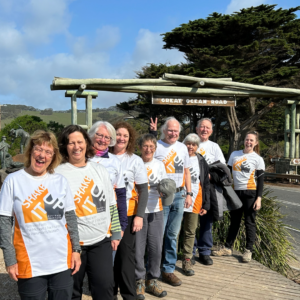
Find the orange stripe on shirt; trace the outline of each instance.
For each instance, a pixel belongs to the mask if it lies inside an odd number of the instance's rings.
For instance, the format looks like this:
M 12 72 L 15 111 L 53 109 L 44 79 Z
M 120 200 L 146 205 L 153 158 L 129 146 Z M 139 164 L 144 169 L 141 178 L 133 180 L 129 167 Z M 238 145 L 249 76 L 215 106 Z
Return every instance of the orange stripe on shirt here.
M 73 250 L 72 252 L 72 246 L 69 233 L 67 233 L 67 241 L 68 245 L 67 256 L 67 264 L 69 269 L 71 268 L 72 254 Z M 65 226 L 68 231 L 67 225 L 67 223 Z
M 247 189 L 252 190 L 256 190 L 256 185 L 254 177 L 255 171 L 255 169 L 251 174 L 247 184 Z
M 129 198 L 128 209 L 127 216 L 131 216 L 136 215 L 138 206 L 138 194 L 136 190 L 135 189 L 135 183 L 132 190 L 132 195 L 130 199 Z
M 163 207 L 161 198 L 159 198 L 158 202 L 159 200 L 159 210 L 162 211 L 163 209 Z
M 22 235 L 17 218 L 15 215 L 15 222 L 14 241 L 14 245 L 16 252 L 16 257 L 18 265 L 18 269 L 19 275 L 16 277 L 21 278 L 32 278 L 32 269 L 28 254 Z
M 197 195 L 194 203 L 192 212 L 198 214 L 199 214 L 202 207 L 202 188 L 200 182 L 199 184 L 199 188 L 198 193 Z

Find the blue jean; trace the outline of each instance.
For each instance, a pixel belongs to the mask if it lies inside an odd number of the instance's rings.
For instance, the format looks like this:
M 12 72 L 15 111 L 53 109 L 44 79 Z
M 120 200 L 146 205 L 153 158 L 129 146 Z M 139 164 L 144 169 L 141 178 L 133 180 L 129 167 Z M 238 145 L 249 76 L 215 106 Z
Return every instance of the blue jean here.
M 211 249 L 213 245 L 212 229 L 213 221 L 212 216 L 210 211 L 208 211 L 206 215 L 202 216 L 200 216 L 200 229 L 198 242 L 196 238 L 195 239 L 195 243 L 193 253 L 194 256 L 195 254 L 196 248 L 198 248 L 198 251 L 200 255 L 210 255 L 211 253 Z
M 164 218 L 164 234 L 165 232 L 164 241 L 164 258 L 162 271 L 166 273 L 173 273 L 175 269 L 175 265 L 177 260 L 177 239 L 181 226 L 182 219 L 184 210 L 185 194 L 184 190 L 181 191 L 177 193 L 176 192 L 173 203 L 169 206 L 163 206 Z

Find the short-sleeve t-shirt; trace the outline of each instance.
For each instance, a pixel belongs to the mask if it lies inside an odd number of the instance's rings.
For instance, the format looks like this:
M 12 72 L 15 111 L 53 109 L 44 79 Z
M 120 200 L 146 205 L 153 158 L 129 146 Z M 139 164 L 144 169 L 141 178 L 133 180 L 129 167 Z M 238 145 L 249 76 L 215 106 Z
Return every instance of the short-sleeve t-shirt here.
M 153 157 L 163 162 L 165 166 L 166 171 L 168 178 L 173 179 L 176 183 L 176 188 L 184 187 L 185 183 L 184 169 L 191 167 L 190 159 L 188 154 L 187 147 L 182 143 L 177 141 L 172 145 L 165 143 L 160 139 L 157 143 L 157 149 Z
M 167 178 L 167 176 L 164 164 L 160 161 L 154 158 L 149 162 L 144 162 L 147 171 L 148 181 L 148 199 L 147 206 L 145 212 L 146 213 L 153 213 L 158 212 L 163 210 L 162 201 L 160 197 L 159 193 L 157 189 L 159 183 L 162 179 Z
M 234 151 L 230 156 L 228 163 L 229 166 L 232 166 L 233 179 L 234 183 L 234 190 L 256 190 L 255 171 L 258 170 L 265 170 L 265 165 L 263 160 L 261 156 L 254 152 L 246 154 L 247 153 L 243 153 L 244 150 Z
M 184 211 L 186 212 L 190 212 L 194 213 L 199 214 L 202 207 L 202 187 L 200 181 L 200 171 L 199 162 L 197 156 L 194 156 L 190 157 L 191 167 L 189 168 L 191 176 L 191 186 L 193 195 L 192 200 L 192 204 L 189 208 L 185 208 Z
M 197 153 L 200 153 L 204 158 L 209 165 L 217 161 L 219 161 L 224 164 L 226 163 L 223 153 L 218 144 L 209 140 L 208 140 L 204 142 L 200 142 L 200 144 L 198 148 Z
M 114 154 L 108 153 L 109 158 L 104 158 L 100 156 L 95 156 L 89 160 L 94 162 L 99 163 L 105 167 L 108 172 L 110 176 L 110 178 L 114 188 L 125 188 L 125 186 L 121 164 L 118 158 Z
M 111 223 L 110 210 L 110 205 L 116 205 L 115 197 L 109 174 L 104 167 L 100 164 L 88 161 L 86 166 L 82 167 L 76 167 L 69 163 L 62 164 L 55 169 L 56 172 L 65 176 L 70 186 L 74 202 L 75 202 L 80 242 L 81 245 L 92 245 L 110 236 L 110 227 Z
M 142 159 L 138 156 L 134 154 L 130 155 L 126 153 L 119 155 L 115 156 L 120 160 L 123 172 L 123 175 L 126 189 L 127 211 L 127 216 L 131 216 L 136 215 L 138 206 L 138 194 L 135 188 L 135 184 L 143 184 L 148 183 L 147 172 L 144 164 Z
M 71 267 L 71 261 L 72 247 L 66 226 L 65 213 L 67 211 L 75 210 L 75 206 L 67 180 L 61 174 L 51 174 L 47 173 L 42 176 L 32 176 L 22 169 L 7 176 L 1 189 L 0 198 L 0 215 L 15 217 L 14 234 L 13 241 L 16 252 L 16 257 L 18 264 L 19 278 L 30 278 L 39 276 L 48 275 L 64 271 Z

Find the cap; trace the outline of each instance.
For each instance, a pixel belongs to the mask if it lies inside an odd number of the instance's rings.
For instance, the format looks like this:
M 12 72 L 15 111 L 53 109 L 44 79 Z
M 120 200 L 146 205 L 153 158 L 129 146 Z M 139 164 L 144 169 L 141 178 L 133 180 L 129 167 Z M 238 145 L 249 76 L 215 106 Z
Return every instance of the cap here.
M 168 206 L 172 204 L 174 199 L 174 196 L 176 192 L 176 184 L 174 180 L 167 178 L 165 178 L 160 181 L 157 188 L 159 193 L 161 197 L 163 206 Z

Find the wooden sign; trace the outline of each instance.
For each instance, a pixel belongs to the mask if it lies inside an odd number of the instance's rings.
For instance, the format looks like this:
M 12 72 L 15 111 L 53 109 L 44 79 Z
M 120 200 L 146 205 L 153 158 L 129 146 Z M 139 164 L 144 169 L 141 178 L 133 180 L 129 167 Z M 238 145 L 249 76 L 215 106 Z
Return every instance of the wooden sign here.
M 226 106 L 224 107 L 236 106 L 236 102 L 233 98 L 219 97 L 200 97 L 178 96 L 163 96 L 153 95 L 152 98 L 152 104 L 157 105 L 178 105 L 199 106 Z

